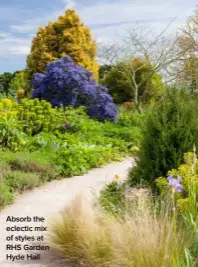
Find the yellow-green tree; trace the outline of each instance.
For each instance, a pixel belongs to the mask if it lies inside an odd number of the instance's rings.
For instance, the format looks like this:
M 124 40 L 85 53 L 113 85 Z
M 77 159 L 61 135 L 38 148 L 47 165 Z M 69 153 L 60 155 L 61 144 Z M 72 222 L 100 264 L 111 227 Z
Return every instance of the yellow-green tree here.
M 28 86 L 28 80 L 27 82 L 26 72 L 24 71 L 20 71 L 16 73 L 12 79 L 9 85 L 10 88 L 16 92 L 20 89 L 26 89 Z
M 30 74 L 37 72 L 44 72 L 46 65 L 52 61 L 67 55 L 71 57 L 75 62 L 77 64 L 94 73 L 94 79 L 98 79 L 98 75 L 99 67 L 95 59 L 96 55 L 96 43 L 92 36 L 90 29 L 81 22 L 80 17 L 76 13 L 74 9 L 67 9 L 64 15 L 59 17 L 57 21 L 53 22 L 49 22 L 47 26 L 39 28 L 37 35 L 33 40 L 32 43 L 31 51 L 27 59 L 27 70 Z
M 104 78 L 101 82 L 109 89 L 109 93 L 113 96 L 115 102 L 119 104 L 124 102 L 133 101 L 140 112 L 141 110 L 141 105 L 151 104 L 153 102 L 159 99 L 163 93 L 164 89 L 164 86 L 162 82 L 162 76 L 157 73 L 152 65 L 148 60 L 135 57 L 127 60 L 121 61 L 119 63 L 112 67 L 110 71 L 106 74 Z

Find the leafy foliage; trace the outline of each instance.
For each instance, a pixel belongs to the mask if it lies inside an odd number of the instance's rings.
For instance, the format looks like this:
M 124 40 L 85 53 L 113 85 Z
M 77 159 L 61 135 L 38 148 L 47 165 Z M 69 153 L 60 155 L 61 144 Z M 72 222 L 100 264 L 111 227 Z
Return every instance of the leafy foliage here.
M 87 173 L 88 170 L 95 167 L 103 165 L 109 161 L 115 159 L 116 155 L 114 149 L 110 147 L 106 147 L 90 145 L 83 146 L 83 144 L 82 143 L 80 147 L 79 143 L 78 145 L 74 145 L 70 146 L 66 149 L 66 148 L 59 150 L 58 153 L 54 154 L 52 161 L 58 166 L 60 167 L 60 174 L 63 176 L 71 177 L 71 176 L 83 174 Z
M 43 153 L 36 152 L 32 153 L 27 152 L 29 151 L 21 152 L 13 152 L 7 151 L 5 152 L 0 152 L 0 162 L 2 162 L 7 163 L 9 167 L 8 172 L 9 170 L 16 171 L 20 171 L 26 173 L 36 173 L 39 175 L 40 183 L 54 179 L 58 176 L 58 173 L 56 167 L 51 163 L 49 161 L 48 157 Z
M 185 214 L 190 212 L 191 210 L 191 214 L 194 216 L 196 215 L 198 210 L 194 207 L 194 204 L 197 206 L 197 203 L 193 203 L 194 202 L 193 200 L 197 201 L 198 195 L 198 164 L 197 159 L 193 157 L 193 153 L 191 152 L 189 153 L 185 153 L 184 158 L 184 164 L 182 164 L 177 168 L 179 169 L 173 169 L 168 171 L 168 175 L 172 175 L 175 177 L 180 176 L 181 178 L 182 191 L 176 195 L 175 199 L 177 207 L 179 208 L 181 212 Z M 167 188 L 168 182 L 166 177 L 159 177 L 156 181 L 158 187 L 159 187 L 161 194 L 165 195 L 169 194 Z M 191 194 L 193 193 L 194 195 Z
M 0 94 L 4 96 L 5 97 L 11 96 L 11 97 L 15 96 L 15 92 L 9 88 L 11 87 L 9 86 L 11 81 L 13 77 L 13 74 L 8 72 L 4 72 L 4 73 L 0 75 Z
M 50 103 L 36 99 L 32 100 L 23 99 L 19 104 L 9 99 L 2 99 L 0 102 L 0 110 L 1 114 L 0 121 L 0 168 L 1 172 L 0 177 L 0 190 L 6 190 L 2 197 L 1 206 L 8 204 L 13 199 L 14 194 L 41 184 L 48 181 L 62 177 L 68 177 L 85 173 L 91 168 L 101 166 L 113 160 L 121 160 L 124 156 L 134 152 L 141 136 L 141 132 L 137 126 L 138 121 L 143 115 L 129 113 L 125 124 L 124 117 L 121 113 L 116 122 L 107 121 L 101 122 L 91 119 L 86 113 L 83 107 L 76 108 L 70 107 L 56 109 L 51 107 Z
M 35 135 L 41 132 L 51 132 L 60 127 L 64 124 L 64 116 L 62 113 L 51 107 L 50 103 L 49 103 L 44 100 L 40 101 L 37 99 L 31 100 L 23 99 L 17 108 L 17 114 L 18 120 L 22 122 L 23 126 L 23 132 L 31 136 Z
M 34 88 L 32 95 L 33 98 L 37 98 L 51 102 L 52 106 L 61 106 L 59 105 L 76 107 L 82 105 L 87 106 L 87 112 L 91 117 L 96 118 L 102 120 L 108 119 L 112 120 L 116 118 L 117 114 L 117 108 L 112 101 L 112 97 L 108 94 L 108 90 L 103 86 L 97 84 L 96 81 L 91 78 L 91 73 L 87 71 L 82 67 L 75 64 L 70 57 L 66 56 L 67 57 L 62 58 L 47 65 L 45 74 L 34 74 L 34 78 L 32 83 L 32 87 Z
M 135 84 L 133 78 L 138 86 L 138 95 L 139 101 L 145 104 L 151 101 L 151 99 L 157 99 L 163 90 L 162 77 L 158 74 L 154 72 L 152 66 L 144 61 L 143 61 L 138 58 L 136 58 L 131 61 L 124 61 L 120 62 L 109 71 L 107 73 L 102 81 L 103 84 L 109 88 L 109 93 L 113 96 L 115 103 L 121 103 L 133 100 L 134 96 L 134 89 Z
M 36 73 L 40 73 L 44 72 L 47 65 L 51 62 L 67 55 L 72 57 L 75 63 L 86 68 L 88 70 L 94 73 L 94 76 L 97 80 L 98 76 L 98 70 L 99 68 L 97 62 L 95 61 L 96 53 L 96 43 L 92 38 L 90 30 L 81 22 L 79 17 L 73 9 L 67 9 L 64 15 L 60 16 L 57 21 L 53 22 L 49 22 L 47 26 L 39 28 L 37 35 L 33 40 L 31 50 L 27 60 L 27 69 L 31 74 Z
M 105 77 L 107 73 L 111 70 L 113 66 L 111 65 L 102 65 L 101 67 L 100 65 L 99 72 L 99 81 L 102 81 Z
M 8 187 L 12 190 L 19 192 L 34 188 L 35 187 L 37 187 L 40 183 L 39 179 L 39 175 L 35 173 L 26 173 L 19 171 L 7 171 L 9 172 L 5 172 L 4 177 L 5 182 Z
M 45 100 L 39 101 L 38 99 L 30 100 L 26 99 L 22 99 L 19 104 L 9 99 L 2 99 L 0 102 L 0 113 L 1 117 L 0 120 L 0 124 L 2 124 L 2 131 L 4 128 L 4 132 L 12 126 L 11 122 L 15 122 L 14 126 L 15 130 L 19 129 L 23 131 L 26 135 L 32 136 L 37 134 L 41 132 L 52 132 L 60 128 L 64 128 L 65 117 L 66 117 L 62 109 L 58 110 L 52 107 L 50 103 L 46 102 Z
M 25 90 L 26 92 L 29 86 L 28 78 L 27 77 L 27 73 L 24 71 L 19 71 L 21 72 L 17 72 L 10 82 L 9 87 L 13 90 L 18 94 L 18 98 L 21 99 L 23 96 L 24 98 Z M 21 97 L 20 94 L 21 90 L 24 90 L 23 94 Z
M 102 190 L 101 189 L 99 200 L 100 205 L 104 208 L 104 210 L 111 213 L 115 215 L 120 213 L 124 208 L 126 203 L 125 194 L 124 190 L 123 189 L 123 185 L 115 181 L 114 181 L 110 183 Z
M 14 118 L 7 118 L 1 117 L 0 120 L 0 145 L 3 147 L 7 147 L 13 150 L 17 150 L 18 147 L 21 141 L 21 139 L 23 136 L 23 134 L 19 129 L 18 121 Z
M 183 227 L 184 227 L 190 241 L 191 239 L 189 249 L 185 249 L 185 254 L 186 258 L 187 266 L 197 267 L 198 243 L 198 201 L 197 203 L 198 195 L 198 165 L 196 153 L 196 148 L 193 144 L 193 152 L 185 153 L 184 158 L 185 159 L 184 164 L 180 165 L 178 169 L 173 169 L 168 172 L 169 177 L 160 177 L 156 180 L 157 185 L 160 190 L 160 192 L 164 199 L 169 200 L 170 204 L 174 207 L 174 215 L 178 220 L 180 224 L 182 220 Z M 181 190 L 178 191 L 176 185 L 175 181 L 179 182 L 177 181 L 179 176 Z M 169 178 L 177 177 L 177 179 L 173 178 L 173 182 L 171 187 Z M 185 264 L 181 266 L 186 266 Z
M 24 135 L 21 131 L 21 124 L 17 119 L 17 114 L 16 110 L 17 104 L 9 99 L 2 99 L 0 102 L 0 141 L 1 147 L 7 147 L 13 150 L 17 150 L 18 146 L 19 148 L 20 143 L 24 137 Z
M 10 204 L 13 203 L 14 197 L 14 196 L 13 192 L 10 191 L 10 187 L 7 184 L 0 182 L 0 210 L 5 206 Z

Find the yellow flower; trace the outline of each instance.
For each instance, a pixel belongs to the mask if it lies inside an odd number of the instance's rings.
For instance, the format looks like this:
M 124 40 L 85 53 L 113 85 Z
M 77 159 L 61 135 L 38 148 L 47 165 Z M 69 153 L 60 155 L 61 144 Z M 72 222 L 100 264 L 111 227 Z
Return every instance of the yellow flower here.
M 120 178 L 119 175 L 115 174 L 114 177 L 116 181 L 119 181 Z
M 9 98 L 5 98 L 1 100 L 1 101 L 3 105 L 3 106 L 7 108 L 7 107 L 11 107 L 12 105 L 12 100 L 8 99 Z

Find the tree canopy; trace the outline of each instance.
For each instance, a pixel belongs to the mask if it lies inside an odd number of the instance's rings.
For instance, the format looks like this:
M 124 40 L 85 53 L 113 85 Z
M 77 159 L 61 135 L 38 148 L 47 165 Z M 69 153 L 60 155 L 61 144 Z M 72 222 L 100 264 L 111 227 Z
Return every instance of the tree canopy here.
M 27 59 L 27 69 L 31 76 L 34 73 L 43 73 L 47 65 L 51 62 L 65 56 L 70 56 L 74 61 L 77 64 L 92 72 L 93 72 L 94 78 L 98 79 L 98 73 L 99 67 L 95 59 L 96 55 L 96 44 L 92 37 L 90 29 L 81 22 L 80 18 L 73 9 L 67 9 L 64 15 L 60 16 L 57 21 L 53 22 L 49 22 L 47 26 L 38 28 L 37 36 L 32 41 L 31 51 Z
M 11 89 L 15 90 L 16 93 L 19 89 L 26 89 L 27 85 L 27 80 L 25 71 L 20 71 L 20 72 L 18 71 L 12 79 L 9 86 L 10 86 Z
M 133 58 L 133 59 L 122 61 L 115 66 L 107 73 L 102 82 L 103 84 L 109 88 L 109 93 L 113 96 L 115 103 L 122 103 L 128 101 L 135 101 L 135 96 L 137 93 L 137 101 L 144 104 L 148 103 L 152 99 L 157 98 L 160 94 L 164 87 L 162 83 L 162 77 L 154 71 L 151 64 L 145 60 L 138 58 Z
M 0 94 L 1 94 L 7 97 L 11 94 L 12 96 L 12 93 L 10 89 L 10 86 L 9 85 L 13 77 L 13 74 L 9 72 L 4 72 L 4 73 L 0 75 Z

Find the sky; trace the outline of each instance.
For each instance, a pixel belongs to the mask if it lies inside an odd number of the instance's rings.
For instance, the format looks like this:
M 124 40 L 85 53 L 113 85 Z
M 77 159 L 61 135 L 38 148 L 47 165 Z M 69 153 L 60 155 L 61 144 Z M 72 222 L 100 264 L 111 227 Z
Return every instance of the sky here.
M 26 64 L 26 58 L 30 50 L 32 38 L 36 35 L 37 30 L 39 26 L 45 26 L 50 21 L 56 20 L 68 8 L 75 8 L 80 16 L 82 21 L 91 28 L 94 37 L 98 43 L 117 42 L 121 36 L 125 36 L 128 29 L 132 29 L 139 25 L 152 27 L 152 31 L 159 32 L 162 30 L 174 19 L 168 31 L 174 34 L 178 28 L 182 26 L 190 15 L 192 15 L 196 7 L 197 1 L 195 0 L 117 0 L 28 0 L 0 0 L 0 73 L 7 72 L 12 72 L 24 69 Z

